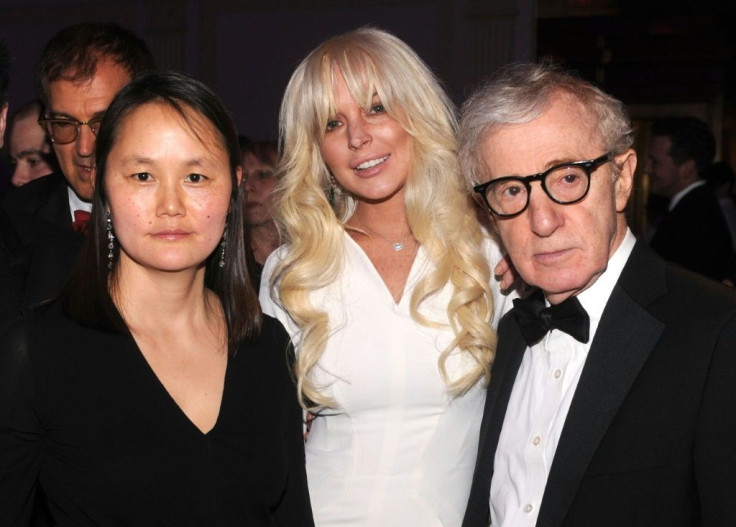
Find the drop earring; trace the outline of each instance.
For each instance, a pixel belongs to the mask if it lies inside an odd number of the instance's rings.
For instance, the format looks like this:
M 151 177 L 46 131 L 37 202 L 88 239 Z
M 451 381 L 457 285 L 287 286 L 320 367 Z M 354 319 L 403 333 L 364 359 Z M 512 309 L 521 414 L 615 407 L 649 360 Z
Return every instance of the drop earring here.
M 220 243 L 220 255 L 218 265 L 221 269 L 225 267 L 226 240 L 227 238 L 227 226 L 223 233 L 222 239 Z
M 108 250 L 108 254 L 107 256 L 108 262 L 107 266 L 108 270 L 112 270 L 113 266 L 114 258 L 114 246 L 115 237 L 113 233 L 113 230 L 110 211 L 108 210 L 106 213 L 106 228 L 108 244 L 107 246 Z
M 328 199 L 331 208 L 334 208 L 335 200 L 335 195 L 336 181 L 333 175 L 330 174 L 329 178 Z

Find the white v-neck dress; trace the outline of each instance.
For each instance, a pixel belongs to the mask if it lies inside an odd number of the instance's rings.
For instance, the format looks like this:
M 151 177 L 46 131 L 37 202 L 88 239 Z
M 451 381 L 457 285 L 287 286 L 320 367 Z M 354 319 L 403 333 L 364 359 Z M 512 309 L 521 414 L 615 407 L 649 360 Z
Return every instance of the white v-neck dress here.
M 420 246 L 398 305 L 368 257 L 353 239 L 345 233 L 345 268 L 337 282 L 312 294 L 312 303 L 328 312 L 332 334 L 312 377 L 339 406 L 314 420 L 306 447 L 307 474 L 315 521 L 317 526 L 460 526 L 467 501 L 476 458 L 479 432 L 485 397 L 485 386 L 482 381 L 460 398 L 449 397 L 438 369 L 438 357 L 454 338 L 450 328 L 434 329 L 422 326 L 411 318 L 409 304 L 415 285 L 432 267 L 424 248 Z M 275 265 L 285 250 L 282 246 L 265 264 L 260 295 L 263 312 L 280 320 L 291 334 L 298 354 L 300 337 L 298 328 L 267 289 Z M 446 308 L 452 292 L 450 285 L 423 304 L 422 312 L 437 321 L 447 322 Z M 511 298 L 501 295 L 494 280 L 494 329 L 502 314 L 511 307 Z M 450 373 L 456 376 L 470 365 L 464 357 L 455 354 L 448 362 Z M 502 256 L 497 245 L 490 238 L 483 246 L 493 268 Z

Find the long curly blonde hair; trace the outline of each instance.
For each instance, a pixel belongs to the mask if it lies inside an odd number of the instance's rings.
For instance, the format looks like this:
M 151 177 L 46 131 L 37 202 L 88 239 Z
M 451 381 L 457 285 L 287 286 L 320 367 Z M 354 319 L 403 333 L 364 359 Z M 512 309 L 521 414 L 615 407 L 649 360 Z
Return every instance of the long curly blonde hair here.
M 343 268 L 344 224 L 356 209 L 355 197 L 336 191 L 333 206 L 328 200 L 330 173 L 320 153 L 320 142 L 324 135 L 329 117 L 335 113 L 334 90 L 338 68 L 354 100 L 368 108 L 375 92 L 387 111 L 412 137 L 412 167 L 405 186 L 405 204 L 408 223 L 416 240 L 423 246 L 435 268 L 416 285 L 411 297 L 410 312 L 415 321 L 427 327 L 447 327 L 449 323 L 429 319 L 418 310 L 424 301 L 451 283 L 454 289 L 446 313 L 455 338 L 439 357 L 437 365 L 451 395 L 463 394 L 484 377 L 488 381 L 497 338 L 491 324 L 493 310 L 489 265 L 481 249 L 484 237 L 459 172 L 455 134 L 457 126 L 454 108 L 433 74 L 413 50 L 397 37 L 375 28 L 361 28 L 325 41 L 309 54 L 296 69 L 287 87 L 280 111 L 281 160 L 277 218 L 287 247 L 283 259 L 276 267 L 270 285 L 271 293 L 298 326 L 296 374 L 302 405 L 332 407 L 336 405 L 309 376 L 323 354 L 331 329 L 328 314 L 310 302 L 310 294 L 334 282 Z M 460 377 L 450 379 L 446 365 L 449 355 L 456 349 L 473 357 L 473 367 Z

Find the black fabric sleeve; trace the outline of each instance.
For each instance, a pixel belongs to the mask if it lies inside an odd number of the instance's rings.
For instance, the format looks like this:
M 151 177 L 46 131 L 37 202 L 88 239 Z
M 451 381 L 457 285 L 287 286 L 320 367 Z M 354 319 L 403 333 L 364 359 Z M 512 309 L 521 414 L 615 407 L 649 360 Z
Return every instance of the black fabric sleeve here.
M 43 448 L 43 431 L 39 414 L 37 392 L 33 376 L 28 339 L 30 327 L 25 320 L 9 328 L 0 338 L 0 525 L 7 526 L 28 525 L 31 518 L 39 470 Z
M 724 327 L 720 334 L 713 355 L 703 396 L 697 429 L 694 455 L 695 471 L 702 516 L 702 525 L 709 527 L 723 527 L 736 525 L 736 444 L 733 439 L 736 435 L 736 385 L 733 380 L 736 373 L 736 314 Z
M 277 520 L 282 526 L 302 526 L 309 527 L 314 525 L 308 489 L 305 464 L 303 421 L 303 413 L 298 401 L 294 373 L 294 351 L 288 335 L 278 320 L 267 318 L 271 321 L 264 326 L 264 331 L 273 332 L 274 350 L 278 362 L 277 366 L 283 373 L 280 377 L 282 388 L 280 392 L 282 397 L 284 441 L 286 451 L 288 467 L 288 481 L 284 496 L 279 508 L 275 511 Z

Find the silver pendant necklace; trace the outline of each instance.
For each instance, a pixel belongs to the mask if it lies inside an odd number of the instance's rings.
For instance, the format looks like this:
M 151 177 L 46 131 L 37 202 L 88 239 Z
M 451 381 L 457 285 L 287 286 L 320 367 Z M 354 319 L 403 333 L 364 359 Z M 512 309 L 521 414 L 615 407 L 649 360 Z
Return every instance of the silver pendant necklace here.
M 381 234 L 374 230 L 364 225 L 365 229 L 370 232 L 378 236 L 379 237 L 391 246 L 394 252 L 399 252 L 404 250 L 407 238 L 411 236 L 411 233 L 406 234 L 401 240 L 394 242 L 391 241 Z

